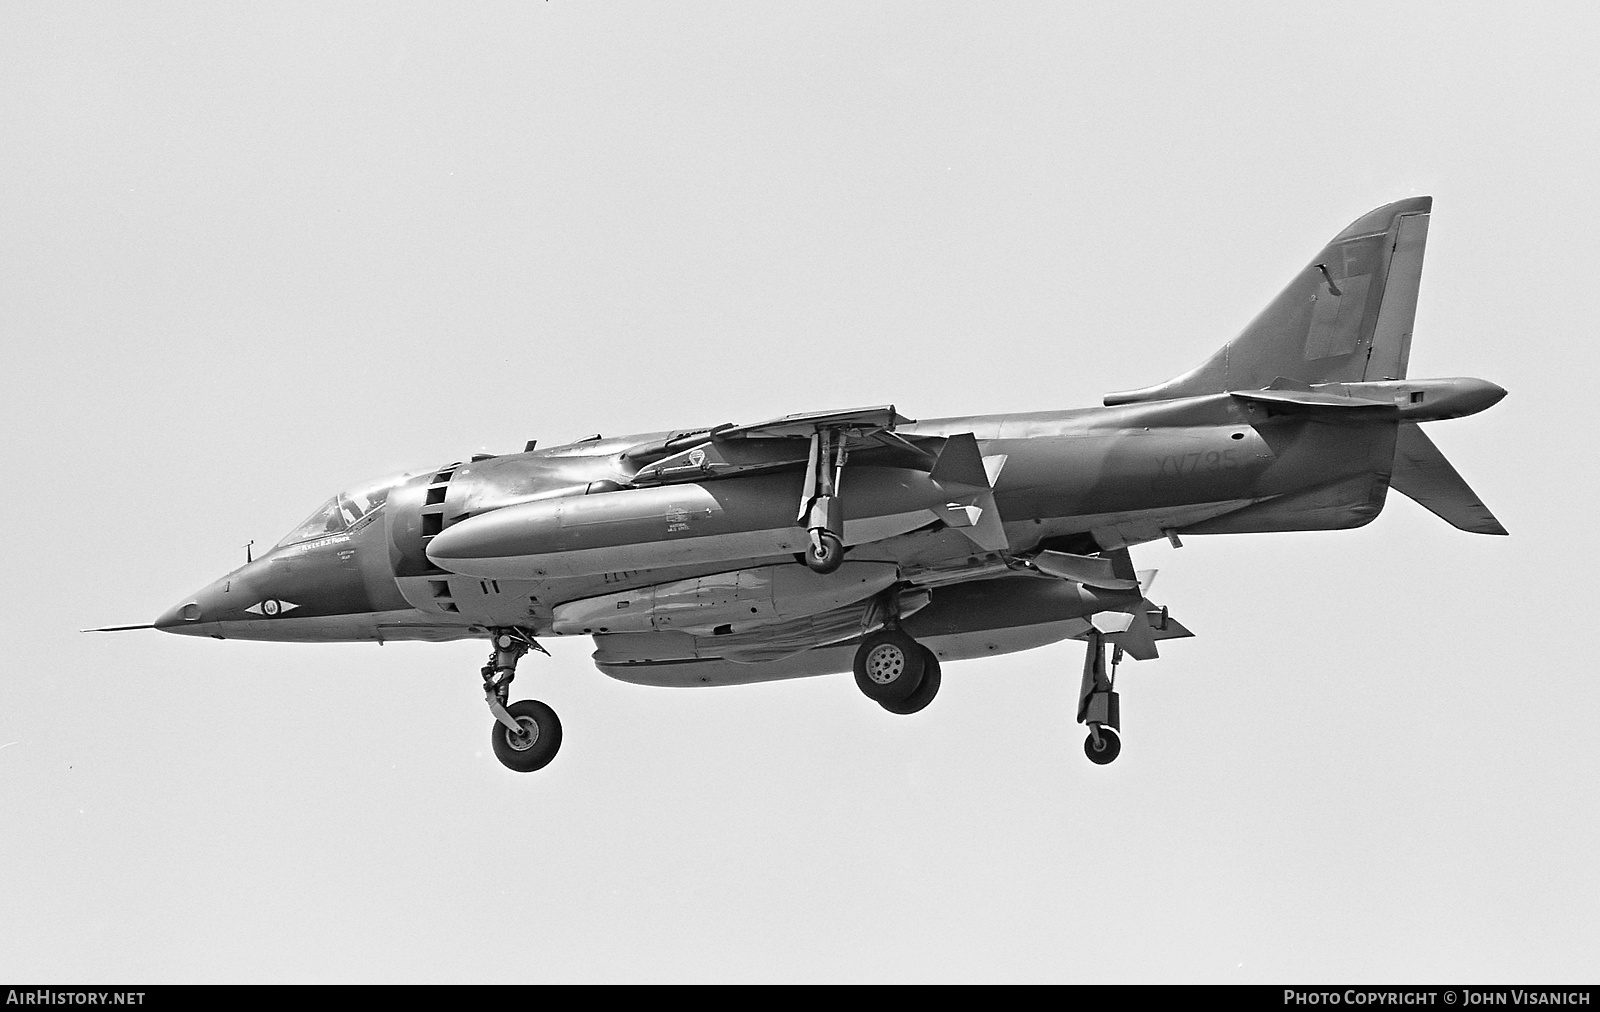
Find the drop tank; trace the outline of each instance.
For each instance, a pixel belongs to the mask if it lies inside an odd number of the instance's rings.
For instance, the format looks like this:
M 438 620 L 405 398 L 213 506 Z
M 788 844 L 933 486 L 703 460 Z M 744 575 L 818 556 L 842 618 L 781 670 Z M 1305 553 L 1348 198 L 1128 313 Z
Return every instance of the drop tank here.
M 508 506 L 458 521 L 433 537 L 427 548 L 427 559 L 450 572 L 490 579 L 545 579 L 725 562 L 736 563 L 802 552 L 809 538 L 796 519 L 803 479 L 798 472 L 786 472 L 571 496 Z M 946 495 L 924 472 L 900 468 L 860 467 L 848 471 L 843 491 L 845 545 L 867 543 L 902 534 L 935 521 Z

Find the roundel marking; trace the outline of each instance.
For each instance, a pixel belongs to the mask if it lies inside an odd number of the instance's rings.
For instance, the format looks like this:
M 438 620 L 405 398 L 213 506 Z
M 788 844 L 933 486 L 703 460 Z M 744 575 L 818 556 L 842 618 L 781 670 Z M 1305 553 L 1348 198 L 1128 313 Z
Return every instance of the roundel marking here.
M 299 607 L 298 604 L 277 599 L 267 599 L 248 607 L 244 611 L 251 613 L 268 617 L 275 617 Z

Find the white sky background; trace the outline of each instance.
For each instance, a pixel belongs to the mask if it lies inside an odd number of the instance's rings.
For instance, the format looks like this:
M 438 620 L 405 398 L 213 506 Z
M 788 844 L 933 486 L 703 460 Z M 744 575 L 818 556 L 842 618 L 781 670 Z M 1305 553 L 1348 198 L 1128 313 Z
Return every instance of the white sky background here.
M 0 584 L 0 979 L 49 981 L 878 980 L 1543 982 L 1593 979 L 1600 943 L 1593 539 L 1597 257 L 1596 12 L 1592 5 L 1293 6 L 573 4 L 486 7 L 7 4 L 0 14 L 0 283 L 7 578 Z M 1078 406 L 1188 370 L 1229 338 L 1341 227 L 1375 205 L 1419 192 L 1436 196 L 1411 374 L 1487 377 L 1512 391 L 1494 410 L 1429 432 L 1513 533 L 1503 540 L 1458 533 L 1400 496 L 1361 531 L 1190 539 L 1136 549 L 1136 563 L 1162 569 L 1154 597 L 1199 634 L 1122 671 L 1125 752 L 1107 769 L 1086 762 L 1073 718 L 1081 645 L 949 665 L 939 701 L 913 719 L 885 715 L 843 676 L 699 692 L 635 687 L 600 676 L 582 639 L 525 661 L 513 694 L 552 703 L 566 726 L 562 754 L 540 775 L 514 776 L 492 759 L 479 643 L 300 646 L 75 631 L 152 617 L 282 534 L 341 486 L 486 450 L 891 401 L 912 417 Z

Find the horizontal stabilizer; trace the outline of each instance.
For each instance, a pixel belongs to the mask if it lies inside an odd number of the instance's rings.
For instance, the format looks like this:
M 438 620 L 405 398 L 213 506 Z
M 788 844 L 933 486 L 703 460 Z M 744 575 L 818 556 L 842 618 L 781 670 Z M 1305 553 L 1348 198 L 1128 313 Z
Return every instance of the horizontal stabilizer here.
M 1230 396 L 1245 403 L 1265 407 L 1270 415 L 1292 415 L 1328 421 L 1364 422 L 1398 414 L 1399 406 L 1391 401 L 1375 401 L 1322 392 L 1275 389 L 1230 391 Z
M 1390 481 L 1391 487 L 1412 499 L 1456 528 L 1472 533 L 1506 535 L 1506 530 L 1415 422 L 1399 424 L 1393 469 Z

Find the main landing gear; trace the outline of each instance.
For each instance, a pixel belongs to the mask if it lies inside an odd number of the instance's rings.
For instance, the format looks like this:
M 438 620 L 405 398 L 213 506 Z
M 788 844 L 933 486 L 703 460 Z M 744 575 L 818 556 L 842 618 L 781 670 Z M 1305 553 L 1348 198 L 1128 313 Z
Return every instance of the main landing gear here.
M 939 662 L 932 652 L 894 625 L 864 638 L 855 655 L 854 670 L 856 683 L 863 693 L 891 713 L 908 714 L 918 712 L 930 704 L 940 688 L 941 675 Z
M 1081 685 L 1077 721 L 1089 725 L 1089 734 L 1084 741 L 1084 751 L 1090 761 L 1099 765 L 1109 764 L 1117 758 L 1121 751 L 1119 700 L 1118 693 L 1113 691 L 1115 671 L 1122 655 L 1122 648 L 1117 645 L 1113 655 L 1110 674 L 1107 674 L 1104 637 L 1099 631 L 1091 629 L 1088 635 L 1085 663 Z
M 509 769 L 519 772 L 531 772 L 542 768 L 552 760 L 561 744 L 562 732 L 560 721 L 553 709 L 538 700 L 508 701 L 510 684 L 514 676 L 517 663 L 530 648 L 549 654 L 527 632 L 516 628 L 501 628 L 492 631 L 493 651 L 488 663 L 482 670 L 487 704 L 496 721 L 491 730 L 491 745 L 498 760 Z

